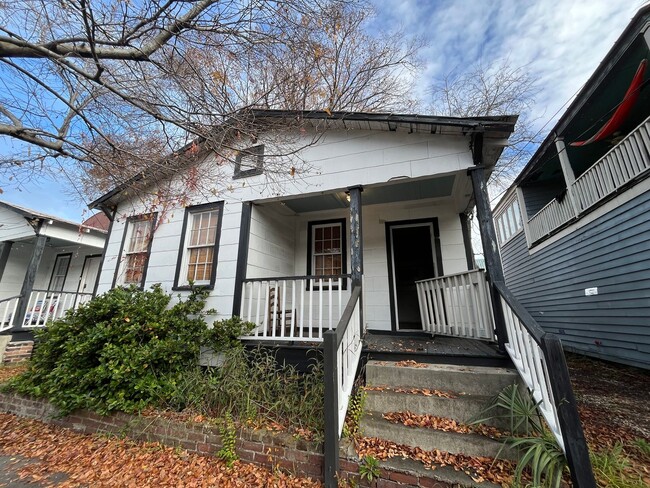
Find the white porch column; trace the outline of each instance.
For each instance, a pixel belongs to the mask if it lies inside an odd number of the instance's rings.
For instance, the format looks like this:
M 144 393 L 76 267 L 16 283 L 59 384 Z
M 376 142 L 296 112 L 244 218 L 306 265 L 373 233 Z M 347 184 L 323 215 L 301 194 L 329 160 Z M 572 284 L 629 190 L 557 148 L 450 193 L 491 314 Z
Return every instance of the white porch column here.
M 580 210 L 574 191 L 575 176 L 569 160 L 563 138 L 559 137 L 556 137 L 555 142 L 556 147 L 567 189 L 567 196 L 570 200 L 575 216 L 578 217 Z

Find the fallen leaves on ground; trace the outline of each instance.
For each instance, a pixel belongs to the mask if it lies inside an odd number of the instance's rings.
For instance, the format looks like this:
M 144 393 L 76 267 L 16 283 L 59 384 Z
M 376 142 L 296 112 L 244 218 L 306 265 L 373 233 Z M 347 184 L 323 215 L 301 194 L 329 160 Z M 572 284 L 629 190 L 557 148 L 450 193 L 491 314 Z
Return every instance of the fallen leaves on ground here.
M 24 372 L 27 368 L 27 364 L 22 364 L 18 365 L 10 365 L 0 366 L 0 383 L 4 382 Z
M 395 363 L 396 368 L 397 367 L 405 367 L 422 368 L 426 368 L 428 365 L 425 363 L 419 363 L 413 360 L 404 360 Z
M 421 427 L 450 432 L 454 432 L 464 434 L 476 433 L 491 438 L 500 438 L 507 434 L 494 427 L 481 424 L 470 426 L 448 418 L 425 414 L 426 415 L 420 415 L 407 411 L 402 412 L 390 412 L 382 415 L 384 419 L 394 423 L 400 423 L 409 427 Z
M 436 396 L 442 398 L 453 399 L 458 396 L 451 392 L 447 392 L 433 389 L 421 388 L 403 388 L 399 387 L 377 386 L 366 386 L 363 388 L 367 391 L 391 391 L 399 393 L 416 394 L 430 397 L 431 396 Z
M 566 358 L 586 438 L 592 448 L 599 449 L 613 446 L 617 442 L 627 443 L 638 438 L 643 438 L 650 442 L 650 372 L 637 368 L 621 365 L 577 355 L 569 354 Z
M 420 448 L 403 445 L 377 438 L 362 437 L 356 441 L 356 450 L 360 458 L 369 455 L 381 460 L 398 457 L 411 459 L 420 462 L 428 469 L 434 470 L 439 467 L 449 466 L 458 471 L 462 471 L 478 483 L 486 481 L 507 486 L 511 484 L 515 467 L 512 462 L 488 457 L 473 457 L 461 454 L 452 454 L 441 450 L 426 451 Z
M 154 443 L 142 443 L 110 437 L 81 434 L 33 420 L 24 419 L 8 414 L 0 414 L 0 452 L 10 455 L 18 455 L 38 460 L 20 469 L 20 477 L 30 480 L 43 479 L 53 472 L 64 472 L 69 478 L 58 486 L 65 488 L 84 486 L 103 487 L 172 487 L 176 488 L 231 487 L 278 487 L 283 488 L 306 487 L 320 487 L 322 483 L 306 478 L 299 478 L 277 471 L 272 472 L 265 468 L 237 461 L 231 469 L 214 457 L 206 457 Z

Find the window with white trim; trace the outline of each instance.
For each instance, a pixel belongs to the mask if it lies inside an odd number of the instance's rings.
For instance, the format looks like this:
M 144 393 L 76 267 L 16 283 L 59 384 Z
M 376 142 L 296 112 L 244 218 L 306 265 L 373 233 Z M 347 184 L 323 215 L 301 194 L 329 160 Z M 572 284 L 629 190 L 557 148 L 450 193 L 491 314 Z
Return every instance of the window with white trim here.
M 518 201 L 515 197 L 495 218 L 495 222 L 498 232 L 498 234 L 501 245 L 508 241 L 523 229 L 523 222 Z
M 346 263 L 345 240 L 345 219 L 339 219 L 331 221 L 311 222 L 308 226 L 309 235 L 308 264 L 308 275 L 339 275 L 347 273 Z
M 186 211 L 184 225 L 185 230 L 180 251 L 175 282 L 175 287 L 186 287 L 192 284 L 204 286 L 213 286 L 216 274 L 217 257 L 223 202 L 210 204 L 188 207 Z
M 127 219 L 125 234 L 123 239 L 122 250 L 118 267 L 118 272 L 115 281 L 116 284 L 126 285 L 135 284 L 143 287 L 145 278 L 145 273 L 149 258 L 150 252 L 150 247 L 156 214 L 148 214 Z

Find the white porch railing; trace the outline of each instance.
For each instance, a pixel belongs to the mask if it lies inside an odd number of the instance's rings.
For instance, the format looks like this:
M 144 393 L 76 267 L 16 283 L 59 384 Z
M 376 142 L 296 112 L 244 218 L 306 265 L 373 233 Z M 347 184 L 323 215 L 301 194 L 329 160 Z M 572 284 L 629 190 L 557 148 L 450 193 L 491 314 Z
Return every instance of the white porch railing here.
M 0 331 L 11 329 L 13 326 L 13 322 L 20 299 L 20 295 L 0 300 Z
M 334 477 L 337 470 L 339 453 L 339 442 L 343 429 L 350 396 L 352 392 L 361 355 L 363 334 L 361 319 L 361 284 L 355 284 L 353 290 L 335 330 L 327 331 L 324 335 L 323 348 L 325 387 L 324 404 L 325 421 L 324 458 L 325 466 L 325 477 Z
M 244 320 L 258 325 L 253 331 L 242 339 L 266 340 L 275 341 L 279 340 L 313 342 L 322 340 L 324 331 L 335 329 L 342 315 L 350 294 L 350 275 L 338 275 L 334 276 L 303 276 L 245 279 L 242 285 L 240 316 Z
M 571 188 L 576 199 L 579 212 L 584 212 L 634 179 L 650 170 L 650 116 L 607 153 L 588 169 L 572 184 Z M 530 233 L 531 242 L 535 242 L 572 219 L 575 215 L 568 194 L 560 203 L 555 198 L 528 220 L 528 225 Z
M 468 338 L 494 340 L 494 322 L 490 298 L 490 293 L 484 271 L 480 269 L 416 282 L 421 318 L 424 330 L 434 334 L 447 335 Z
M 28 301 L 25 315 L 23 319 L 23 327 L 28 328 L 43 327 L 50 321 L 62 318 L 69 309 L 77 309 L 80 305 L 89 301 L 92 297 L 92 293 L 60 292 L 55 292 L 44 290 L 33 290 Z
M 82 304 L 87 302 L 92 298 L 92 294 L 88 293 L 64 292 L 53 292 L 45 290 L 33 290 L 28 300 L 25 314 L 22 317 L 20 322 L 23 328 L 32 328 L 43 327 L 49 322 L 63 317 L 68 310 L 77 308 Z M 21 296 L 16 296 L 6 299 L 0 300 L 0 331 L 8 330 L 17 325 L 16 319 L 16 315 Z
M 625 184 L 650 169 L 650 117 L 579 177 L 574 184 L 581 212 L 585 210 L 612 193 Z
M 502 307 L 508 339 L 505 348 L 512 361 L 532 395 L 549 427 L 562 449 L 566 451 L 557 409 L 557 404 L 554 398 L 549 367 L 560 367 L 560 365 L 549 365 L 547 361 L 548 354 L 544 352 L 546 333 L 531 319 L 526 327 L 521 317 L 529 314 L 521 308 L 507 290 L 500 290 L 499 299 Z
M 528 225 L 531 241 L 534 242 L 541 238 L 570 220 L 575 214 L 569 196 L 565 195 L 561 202 L 554 198 L 529 220 Z

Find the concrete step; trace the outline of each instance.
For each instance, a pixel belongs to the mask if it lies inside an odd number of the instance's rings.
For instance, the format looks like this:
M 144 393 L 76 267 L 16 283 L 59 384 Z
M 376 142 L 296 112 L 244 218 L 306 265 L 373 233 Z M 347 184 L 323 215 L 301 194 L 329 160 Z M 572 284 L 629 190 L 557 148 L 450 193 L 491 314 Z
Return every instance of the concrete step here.
M 465 366 L 442 364 L 418 364 L 417 367 L 411 366 L 396 366 L 396 362 L 384 361 L 369 361 L 366 366 L 366 383 L 371 386 L 378 385 L 383 385 L 406 388 L 422 388 L 484 396 L 494 396 L 507 386 L 517 382 L 519 378 L 515 370 L 495 367 Z
M 466 474 L 461 471 L 457 471 L 451 466 L 438 467 L 434 470 L 427 469 L 419 462 L 409 459 L 393 458 L 380 462 L 380 466 L 407 474 L 425 476 L 437 481 L 442 485 L 434 485 L 445 487 L 449 486 L 459 488 L 500 488 L 500 485 L 485 481 L 479 483 L 474 481 Z
M 517 459 L 510 449 L 503 447 L 503 442 L 477 434 L 464 434 L 421 427 L 410 427 L 402 424 L 390 422 L 382 418 L 381 414 L 375 413 L 368 413 L 361 420 L 361 435 L 368 437 L 376 437 L 393 442 L 423 449 L 427 451 L 432 451 L 436 449 L 454 454 L 463 454 L 471 456 L 481 456 L 504 459 Z
M 428 414 L 452 419 L 460 422 L 467 423 L 475 418 L 485 407 L 490 402 L 490 397 L 460 395 L 455 398 L 446 398 L 435 396 L 426 396 L 422 394 L 397 392 L 389 389 L 379 390 L 366 390 L 365 411 L 383 414 L 384 413 L 400 411 L 407 411 L 421 415 Z

